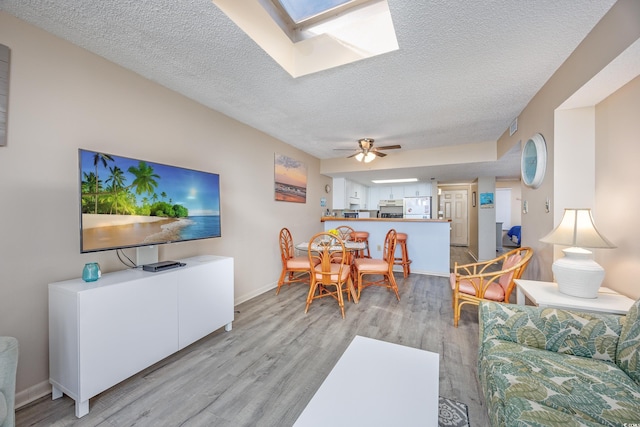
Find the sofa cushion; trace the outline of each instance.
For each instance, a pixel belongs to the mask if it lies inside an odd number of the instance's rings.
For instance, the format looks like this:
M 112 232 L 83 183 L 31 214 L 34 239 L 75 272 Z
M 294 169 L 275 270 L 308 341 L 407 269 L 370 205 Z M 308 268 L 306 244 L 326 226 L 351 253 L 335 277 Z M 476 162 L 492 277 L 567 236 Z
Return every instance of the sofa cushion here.
M 620 336 L 616 356 L 616 364 L 640 385 L 640 300 L 637 300 L 632 306 L 628 313 L 623 319 L 624 322 Z
M 621 322 L 622 316 L 573 312 L 550 308 L 541 309 L 537 307 L 490 303 L 483 303 L 479 313 L 480 317 L 483 346 L 491 345 L 491 338 L 496 338 L 545 350 L 614 362 L 618 345 L 618 341 L 622 326 Z
M 635 382 L 613 363 L 594 359 L 543 350 L 507 341 L 492 338 L 491 345 L 484 349 L 479 371 L 480 379 L 489 410 L 492 425 L 515 426 L 547 426 L 596 425 L 617 426 L 623 423 L 637 423 L 640 412 L 640 390 Z

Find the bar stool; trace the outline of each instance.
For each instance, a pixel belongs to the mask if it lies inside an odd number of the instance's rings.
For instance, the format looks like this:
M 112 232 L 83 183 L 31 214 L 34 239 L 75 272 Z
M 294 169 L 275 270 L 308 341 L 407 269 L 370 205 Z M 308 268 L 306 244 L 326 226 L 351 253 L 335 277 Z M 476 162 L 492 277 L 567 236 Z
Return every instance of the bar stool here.
M 369 249 L 369 245 L 368 241 L 369 233 L 365 231 L 355 231 L 351 233 L 351 239 L 355 242 L 366 242 L 366 249 L 357 251 L 356 258 L 371 258 Z
M 394 265 L 401 265 L 403 268 L 404 279 L 410 274 L 410 265 L 411 261 L 408 256 L 407 244 L 406 246 L 408 235 L 405 233 L 397 233 L 397 246 L 400 248 L 402 256 L 394 258 Z

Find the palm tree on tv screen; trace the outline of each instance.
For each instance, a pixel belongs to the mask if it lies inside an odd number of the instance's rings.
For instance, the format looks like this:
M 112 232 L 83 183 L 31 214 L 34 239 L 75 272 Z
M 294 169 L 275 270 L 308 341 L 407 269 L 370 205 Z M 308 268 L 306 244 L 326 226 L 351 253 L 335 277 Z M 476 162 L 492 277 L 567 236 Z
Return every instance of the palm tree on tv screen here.
M 110 174 L 109 178 L 105 182 L 110 185 L 110 189 L 114 194 L 113 200 L 115 209 L 115 214 L 118 214 L 118 204 L 119 194 L 125 186 L 126 177 L 123 170 L 117 166 L 109 168 Z
M 146 162 L 140 161 L 137 168 L 133 166 L 128 168 L 128 172 L 136 176 L 131 185 L 135 190 L 136 194 L 140 195 L 146 193 L 153 194 L 159 183 L 155 180 L 160 178 L 160 176 L 154 173 L 153 167 L 149 166 Z
M 83 199 L 82 197 L 83 212 L 90 213 L 90 206 L 94 204 L 91 198 L 85 202 L 85 194 L 90 197 L 93 193 L 93 198 L 95 198 L 95 205 L 97 205 L 98 194 L 101 189 L 101 183 L 93 172 L 88 173 L 84 172 L 83 174 L 82 189 Z M 97 212 L 97 206 L 96 208 L 96 214 Z
M 110 155 L 102 153 L 95 153 L 93 157 L 93 162 L 95 169 L 96 186 L 95 189 L 96 196 L 95 197 L 95 213 L 98 214 L 98 195 L 99 191 L 98 186 L 99 179 L 98 172 L 98 166 L 100 162 L 106 168 L 108 161 L 115 161 Z

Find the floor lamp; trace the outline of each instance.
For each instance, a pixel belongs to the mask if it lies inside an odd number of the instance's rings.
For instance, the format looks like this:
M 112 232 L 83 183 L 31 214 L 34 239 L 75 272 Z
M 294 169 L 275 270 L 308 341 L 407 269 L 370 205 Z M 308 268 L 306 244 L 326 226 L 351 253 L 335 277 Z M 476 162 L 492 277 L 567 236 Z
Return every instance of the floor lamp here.
M 552 269 L 560 292 L 569 295 L 584 298 L 596 298 L 605 274 L 604 269 L 592 259 L 592 252 L 583 248 L 616 248 L 613 244 L 604 237 L 596 228 L 594 224 L 591 209 L 565 209 L 561 223 L 550 233 L 541 239 L 541 242 L 559 245 L 571 246 L 563 250 L 565 256 L 553 262 Z

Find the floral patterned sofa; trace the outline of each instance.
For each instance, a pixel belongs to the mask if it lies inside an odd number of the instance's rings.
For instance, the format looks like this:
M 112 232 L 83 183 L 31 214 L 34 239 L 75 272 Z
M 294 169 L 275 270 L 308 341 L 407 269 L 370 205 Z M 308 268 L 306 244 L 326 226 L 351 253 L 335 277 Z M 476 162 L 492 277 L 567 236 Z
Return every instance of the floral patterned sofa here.
M 640 425 L 640 300 L 637 300 L 626 316 L 574 312 L 556 309 L 485 302 L 481 303 L 479 311 L 480 333 L 479 374 L 492 426 L 619 426 Z

